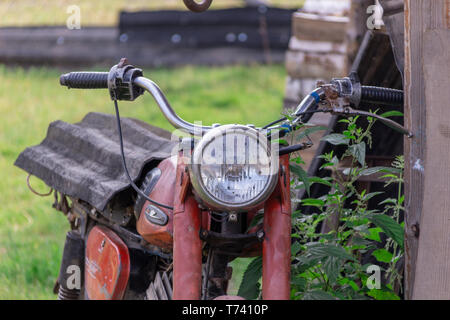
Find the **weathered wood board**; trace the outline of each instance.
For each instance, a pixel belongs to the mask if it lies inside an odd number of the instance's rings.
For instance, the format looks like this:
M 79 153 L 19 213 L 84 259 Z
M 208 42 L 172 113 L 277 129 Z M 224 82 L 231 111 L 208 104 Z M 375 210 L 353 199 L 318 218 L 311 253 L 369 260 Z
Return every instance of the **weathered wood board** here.
M 292 24 L 292 33 L 296 38 L 306 40 L 317 40 L 324 41 L 341 42 L 345 41 L 347 27 L 349 20 L 347 17 L 330 16 L 321 16 L 314 14 L 299 12 L 293 13 Z
M 419 159 L 414 162 L 413 170 L 422 171 L 423 185 L 423 209 L 419 224 L 420 228 L 414 286 L 413 299 L 450 299 L 450 196 L 450 172 L 448 158 L 450 154 L 450 109 L 448 104 L 450 100 L 450 90 L 448 90 L 450 69 L 450 30 L 442 30 L 435 29 L 425 31 L 423 35 L 423 61 L 426 111 L 425 120 L 426 147 L 422 166 Z M 410 204 L 414 202 L 415 195 L 410 193 Z
M 300 102 L 302 98 L 316 88 L 316 79 L 298 79 L 292 78 L 288 76 L 286 80 L 285 99 L 285 108 L 287 109 L 296 107 Z
M 448 106 L 450 95 L 448 88 L 450 69 L 450 19 L 449 10 L 450 2 L 446 0 L 405 0 L 405 124 L 414 135 L 412 139 L 405 138 L 405 246 L 406 250 L 405 277 L 405 295 L 407 299 L 450 299 L 450 241 L 449 232 L 450 228 L 449 211 L 450 173 L 448 161 L 450 150 L 450 110 Z
M 347 66 L 347 59 L 346 55 L 329 53 L 331 54 L 323 53 L 311 53 L 299 51 L 293 51 L 289 50 L 286 54 L 286 68 L 289 75 L 294 78 L 307 78 L 331 80 L 332 77 L 346 76 Z
M 320 39 L 316 41 L 299 39 L 293 36 L 292 36 L 289 42 L 289 50 L 294 51 L 298 51 L 314 53 L 327 53 L 342 54 L 346 54 L 347 48 L 345 43 L 334 42 L 328 41 L 321 41 Z

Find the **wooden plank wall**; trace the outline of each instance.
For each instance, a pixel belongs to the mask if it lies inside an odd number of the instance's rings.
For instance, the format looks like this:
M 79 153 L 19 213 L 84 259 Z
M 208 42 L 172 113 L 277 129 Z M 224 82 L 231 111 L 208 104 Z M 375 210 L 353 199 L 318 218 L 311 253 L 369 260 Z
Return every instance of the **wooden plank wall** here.
M 450 299 L 450 167 L 448 159 L 450 152 L 450 109 L 448 105 L 450 98 L 449 82 L 450 66 L 450 29 L 449 0 L 405 0 L 405 123 L 415 136 L 411 139 L 405 138 L 405 187 L 406 221 L 405 232 L 406 262 L 405 271 L 406 299 Z

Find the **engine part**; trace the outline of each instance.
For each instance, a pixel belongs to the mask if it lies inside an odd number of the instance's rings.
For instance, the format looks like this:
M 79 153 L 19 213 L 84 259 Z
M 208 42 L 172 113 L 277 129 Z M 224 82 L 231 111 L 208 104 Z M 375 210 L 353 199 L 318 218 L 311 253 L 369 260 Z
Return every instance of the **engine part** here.
M 58 282 L 59 286 L 58 291 L 58 300 L 77 300 L 79 297 L 81 288 L 83 284 L 84 272 L 84 240 L 82 239 L 80 234 L 72 230 L 67 233 L 66 238 L 61 265 L 58 278 Z
M 148 172 L 140 189 L 145 193 L 143 194 L 149 195 L 153 190 L 158 181 L 161 176 L 161 169 L 157 168 L 155 168 Z M 136 202 L 134 207 L 134 211 L 136 219 L 136 221 L 138 221 L 142 210 L 146 201 L 147 200 L 138 193 L 137 195 Z
M 146 292 L 146 296 L 147 300 L 172 300 L 173 289 L 172 282 L 172 272 L 166 272 L 160 271 L 156 273 L 154 280 L 150 284 Z
M 157 246 L 166 251 L 171 251 L 173 246 L 173 211 L 166 208 L 160 208 L 147 201 L 144 197 L 140 201 L 138 197 L 135 209 L 136 215 L 139 217 L 137 221 L 137 231 L 146 241 L 152 245 Z M 147 174 L 146 180 L 141 188 L 145 194 L 157 201 L 172 205 L 174 200 L 174 194 L 176 194 L 174 189 L 175 183 L 176 158 L 169 158 L 164 160 L 154 169 Z

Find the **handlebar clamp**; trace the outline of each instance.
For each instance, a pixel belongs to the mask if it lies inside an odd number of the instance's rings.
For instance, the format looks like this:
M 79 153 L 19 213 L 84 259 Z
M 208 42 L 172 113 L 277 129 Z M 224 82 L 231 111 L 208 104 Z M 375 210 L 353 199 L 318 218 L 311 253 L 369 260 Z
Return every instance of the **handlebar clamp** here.
M 113 66 L 109 72 L 108 77 L 108 87 L 110 95 L 112 100 L 119 100 L 132 101 L 144 93 L 144 89 L 133 84 L 135 78 L 143 76 L 142 69 L 136 68 L 132 65 L 128 64 L 128 60 L 126 58 L 122 58 L 118 64 Z

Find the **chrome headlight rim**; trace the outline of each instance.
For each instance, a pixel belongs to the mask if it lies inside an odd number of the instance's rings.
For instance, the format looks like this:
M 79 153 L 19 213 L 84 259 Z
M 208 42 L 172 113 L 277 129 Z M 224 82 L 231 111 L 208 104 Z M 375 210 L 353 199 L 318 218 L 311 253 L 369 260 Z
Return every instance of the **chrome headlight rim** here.
M 192 152 L 190 164 L 188 165 L 191 183 L 193 186 L 194 192 L 206 206 L 212 209 L 230 212 L 244 212 L 252 209 L 264 203 L 273 192 L 276 186 L 278 179 L 278 167 L 277 163 L 270 162 L 271 175 L 269 175 L 268 181 L 262 191 L 255 197 L 248 201 L 237 204 L 223 201 L 213 196 L 207 189 L 203 182 L 201 174 L 201 160 L 202 152 L 206 146 L 216 138 L 223 135 L 225 131 L 230 132 L 229 130 L 241 131 L 244 134 L 256 137 L 261 134 L 255 129 L 249 126 L 229 124 L 231 125 L 224 125 L 214 128 L 207 133 L 202 138 L 197 144 Z M 268 142 L 264 139 L 264 146 L 268 159 L 271 160 L 270 147 Z

